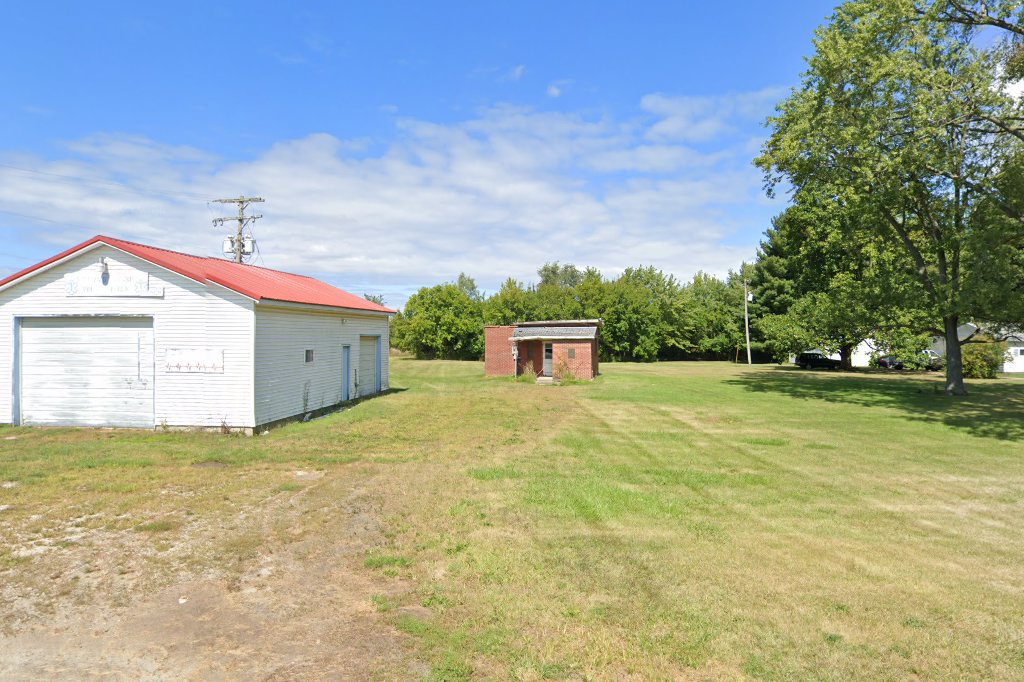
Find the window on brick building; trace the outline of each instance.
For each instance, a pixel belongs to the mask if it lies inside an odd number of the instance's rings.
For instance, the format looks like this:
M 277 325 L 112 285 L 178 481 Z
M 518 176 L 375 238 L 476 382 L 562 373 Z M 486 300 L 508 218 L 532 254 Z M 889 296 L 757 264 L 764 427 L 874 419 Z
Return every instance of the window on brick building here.
M 568 359 L 575 359 L 576 355 L 576 349 L 572 348 L 569 348 L 567 353 L 568 357 Z

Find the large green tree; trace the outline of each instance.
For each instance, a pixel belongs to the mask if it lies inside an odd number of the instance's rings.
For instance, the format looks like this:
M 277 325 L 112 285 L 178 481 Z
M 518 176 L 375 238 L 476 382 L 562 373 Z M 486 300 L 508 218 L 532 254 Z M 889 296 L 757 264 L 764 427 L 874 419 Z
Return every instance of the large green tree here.
M 808 238 L 805 227 L 806 221 L 801 220 L 801 207 L 793 205 L 772 219 L 772 225 L 765 231 L 765 239 L 760 243 L 750 282 L 754 297 L 753 308 L 757 317 L 772 315 L 785 314 L 800 297 L 807 293 L 803 279 L 805 272 L 802 254 Z
M 979 203 L 978 216 L 989 226 L 986 231 L 972 235 L 971 251 L 972 265 L 967 276 L 972 279 L 982 272 L 985 286 L 975 286 L 969 281 L 967 287 L 973 307 L 982 311 L 980 317 L 993 323 L 993 329 L 988 330 L 990 335 L 999 336 L 999 332 L 1020 332 L 1024 326 L 1024 225 L 992 200 L 984 199 Z M 1000 172 L 996 182 L 1002 187 L 1009 207 L 1024 212 L 1024 157 L 1017 157 Z
M 769 191 L 785 180 L 798 193 L 811 190 L 829 195 L 849 210 L 878 219 L 857 223 L 855 245 L 870 244 L 903 273 L 913 275 L 914 286 L 893 288 L 891 295 L 901 307 L 916 307 L 947 338 L 947 393 L 964 394 L 961 345 L 957 330 L 961 323 L 982 313 L 971 302 L 992 298 L 985 292 L 1000 284 L 979 271 L 973 247 L 992 226 L 979 209 L 985 200 L 1012 216 L 1012 210 L 994 179 L 1014 153 L 1017 139 L 994 122 L 1014 121 L 1021 107 L 1001 86 L 996 50 L 980 51 L 973 43 L 975 26 L 942 18 L 950 2 L 921 3 L 914 0 L 851 0 L 838 8 L 827 25 L 817 31 L 816 50 L 800 87 L 778 106 L 778 115 L 770 119 L 771 134 L 757 163 L 765 170 Z
M 533 318 L 534 303 L 531 296 L 531 292 L 527 291 L 520 282 L 512 278 L 508 278 L 502 285 L 498 292 L 484 301 L 484 323 L 491 325 L 505 325 L 529 320 Z
M 679 348 L 679 329 L 678 308 L 680 287 L 674 277 L 652 267 L 627 268 L 621 276 L 607 285 L 602 316 L 605 322 L 602 332 L 602 349 L 613 359 L 650 361 L 658 359 L 668 348 Z
M 998 75 L 1005 82 L 1014 82 L 1024 79 L 1024 3 L 1019 0 L 923 0 L 914 4 L 914 11 L 921 20 L 943 22 L 960 25 L 972 30 L 982 28 L 995 30 L 998 36 L 996 43 L 990 50 L 998 69 Z M 1012 113 L 987 111 L 983 107 L 967 112 L 972 121 L 996 133 L 1013 135 L 1024 142 L 1024 119 Z
M 401 314 L 397 316 L 392 327 L 392 342 L 396 347 L 412 353 L 421 358 L 476 359 L 483 354 L 483 320 L 481 302 L 475 297 L 476 287 L 471 278 L 460 275 L 458 282 L 437 285 L 433 287 L 423 287 L 409 298 Z
M 892 292 L 895 282 L 906 288 L 905 279 L 888 267 L 886 259 L 872 240 L 862 239 L 876 217 L 805 186 L 793 196 L 794 203 L 775 219 L 762 244 L 752 280 L 755 293 L 757 325 L 767 347 L 778 359 L 807 347 L 816 347 L 840 354 L 843 369 L 851 369 L 853 351 L 859 343 L 880 330 L 907 321 Z
M 742 278 L 728 282 L 703 272 L 698 272 L 680 292 L 677 305 L 679 346 L 689 357 L 708 358 L 730 357 L 744 343 Z
M 582 307 L 578 298 L 576 288 L 582 283 L 584 274 L 574 264 L 561 264 L 556 262 L 545 264 L 538 269 L 539 283 L 531 290 L 532 313 L 536 319 L 545 320 L 576 319 L 582 316 Z

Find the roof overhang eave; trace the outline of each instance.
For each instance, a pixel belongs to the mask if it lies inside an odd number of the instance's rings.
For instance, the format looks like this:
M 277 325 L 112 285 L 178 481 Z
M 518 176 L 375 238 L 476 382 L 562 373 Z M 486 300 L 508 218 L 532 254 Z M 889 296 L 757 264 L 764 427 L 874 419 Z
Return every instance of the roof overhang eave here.
M 358 314 L 374 316 L 390 316 L 396 314 L 394 311 L 381 311 L 358 308 L 305 303 L 266 298 L 256 299 L 256 304 L 262 307 L 269 307 L 290 308 L 300 310 L 308 310 L 313 311 Z

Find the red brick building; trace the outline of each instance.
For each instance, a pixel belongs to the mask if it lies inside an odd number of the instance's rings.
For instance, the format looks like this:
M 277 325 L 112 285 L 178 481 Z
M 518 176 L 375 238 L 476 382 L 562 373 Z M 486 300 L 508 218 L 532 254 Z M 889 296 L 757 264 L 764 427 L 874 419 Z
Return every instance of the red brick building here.
M 592 379 L 597 376 L 599 367 L 598 358 L 600 320 L 561 320 L 517 323 L 513 325 L 485 327 L 485 376 L 518 376 L 531 369 L 538 377 Z

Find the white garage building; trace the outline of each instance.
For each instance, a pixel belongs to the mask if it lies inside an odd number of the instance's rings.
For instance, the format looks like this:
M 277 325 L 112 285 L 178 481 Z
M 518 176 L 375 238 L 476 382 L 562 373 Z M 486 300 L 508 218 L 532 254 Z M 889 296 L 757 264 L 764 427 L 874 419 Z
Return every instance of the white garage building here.
M 43 425 L 230 428 L 246 431 L 319 411 L 388 388 L 389 309 L 314 279 L 214 258 L 199 257 L 99 236 L 0 281 L 0 423 Z

